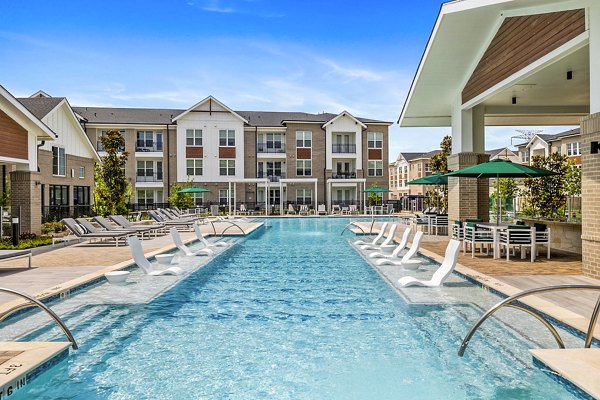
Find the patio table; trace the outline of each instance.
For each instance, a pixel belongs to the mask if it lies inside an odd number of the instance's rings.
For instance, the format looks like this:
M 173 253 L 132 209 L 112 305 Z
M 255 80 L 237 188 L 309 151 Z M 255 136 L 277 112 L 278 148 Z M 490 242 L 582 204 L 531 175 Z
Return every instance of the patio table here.
M 509 224 L 497 224 L 490 222 L 486 223 L 482 222 L 476 224 L 476 226 L 492 230 L 493 242 L 493 258 L 496 259 L 500 258 L 499 237 L 499 232 L 507 229 Z

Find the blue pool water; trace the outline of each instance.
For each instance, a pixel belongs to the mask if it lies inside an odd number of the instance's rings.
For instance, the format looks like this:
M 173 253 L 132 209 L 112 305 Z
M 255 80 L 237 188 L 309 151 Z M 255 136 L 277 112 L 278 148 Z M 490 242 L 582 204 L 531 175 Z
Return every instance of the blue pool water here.
M 474 340 L 463 359 L 456 355 L 460 340 L 483 311 L 474 304 L 408 304 L 351 247 L 340 234 L 348 219 L 271 219 L 266 227 L 242 241 L 207 265 L 147 304 L 88 304 L 64 315 L 80 344 L 80 349 L 25 387 L 15 398 L 58 399 L 407 399 L 567 399 L 575 396 L 532 364 L 526 349 L 536 347 L 526 339 L 492 321 Z M 64 340 L 57 328 L 47 326 L 27 336 L 27 340 Z M 469 283 L 464 292 L 486 305 L 493 304 L 498 298 Z M 102 290 L 111 291 L 108 284 Z

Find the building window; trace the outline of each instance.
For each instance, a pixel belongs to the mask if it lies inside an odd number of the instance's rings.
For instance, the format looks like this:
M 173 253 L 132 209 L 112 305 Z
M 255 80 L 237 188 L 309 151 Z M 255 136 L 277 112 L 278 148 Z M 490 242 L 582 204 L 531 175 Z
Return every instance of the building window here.
M 162 151 L 162 131 L 137 131 L 136 151 Z
M 280 161 L 269 161 L 265 162 L 261 162 L 257 163 L 257 178 L 269 178 L 273 181 L 278 181 L 278 178 L 285 178 L 285 174 L 284 172 L 285 168 L 285 164 Z
M 268 133 L 264 134 L 260 133 L 257 138 L 257 152 L 262 153 L 285 153 L 285 145 L 282 133 Z
M 235 160 L 231 159 L 226 159 L 228 160 L 220 160 L 219 162 L 220 176 L 234 176 L 235 174 Z
M 106 130 L 101 130 L 98 135 L 99 137 L 106 136 L 107 132 L 115 129 L 108 129 Z M 103 151 L 105 150 L 100 141 L 101 140 L 97 140 L 97 150 L 99 151 Z M 123 138 L 125 144 L 125 130 L 118 130 L 120 134 Z M 125 146 L 124 144 L 117 150 L 122 152 L 125 151 Z
M 312 174 L 312 161 L 310 160 L 297 160 L 297 176 L 311 176 Z
M 562 146 L 560 145 L 556 147 L 556 153 L 559 155 L 563 154 L 562 153 Z
M 368 138 L 368 148 L 373 149 L 379 149 L 383 148 L 383 133 L 379 132 L 368 132 L 367 136 Z
M 296 146 L 299 148 L 311 148 L 312 146 L 312 132 L 310 131 L 297 131 L 296 134 L 296 142 L 297 140 Z
M 186 132 L 186 145 L 189 146 L 202 146 L 203 134 L 201 129 L 187 129 Z
M 574 143 L 569 143 L 566 145 L 567 149 L 567 156 L 576 156 L 581 154 L 580 149 L 580 143 L 578 142 L 572 142 Z
M 85 177 L 85 167 L 81 166 L 80 165 L 79 172 L 79 177 L 80 179 L 84 179 Z
M 90 187 L 88 186 L 74 186 L 73 189 L 73 203 L 75 206 L 80 205 L 90 205 Z
M 201 159 L 187 159 L 186 162 L 186 167 L 187 175 L 190 176 L 199 176 L 203 175 L 203 160 Z
M 368 176 L 383 176 L 383 161 L 379 160 L 376 160 L 372 161 L 368 161 Z
M 310 189 L 297 189 L 296 192 L 296 202 L 299 204 L 311 204 L 312 202 L 312 190 Z
M 418 172 L 422 172 L 422 165 L 420 162 L 418 165 L 417 163 L 417 168 Z
M 521 161 L 524 163 L 529 162 L 530 157 L 530 153 L 529 150 L 525 150 L 521 152 Z
M 219 130 L 219 146 L 224 147 L 231 147 L 235 146 L 235 130 Z
M 219 192 L 219 203 L 222 204 L 228 204 L 228 194 L 229 190 L 227 189 L 220 189 Z M 233 202 L 233 196 L 231 196 L 229 202 L 230 200 L 232 204 Z
M 431 168 L 430 164 L 426 163 L 425 166 L 425 172 L 430 173 L 431 173 Z
M 69 205 L 69 186 L 63 185 L 49 185 L 50 197 L 50 206 L 60 206 Z
M 66 176 L 66 160 L 65 149 L 61 147 L 57 147 L 53 146 L 52 148 L 53 160 L 53 175 L 60 176 Z
M 153 205 L 154 203 L 154 195 L 153 191 L 149 190 L 138 190 L 137 193 L 137 200 L 138 204 L 143 205 Z
M 194 206 L 200 206 L 202 205 L 204 201 L 203 196 L 204 198 L 204 193 L 191 193 L 191 195 Z

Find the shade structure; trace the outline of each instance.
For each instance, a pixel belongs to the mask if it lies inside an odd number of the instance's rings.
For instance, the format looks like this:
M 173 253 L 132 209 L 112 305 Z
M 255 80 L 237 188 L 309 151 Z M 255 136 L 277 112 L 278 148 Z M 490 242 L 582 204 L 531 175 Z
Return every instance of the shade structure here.
M 178 193 L 203 193 L 212 192 L 208 189 L 200 187 L 196 187 L 192 186 L 178 191 Z
M 368 193 L 387 193 L 392 191 L 390 189 L 375 186 L 364 190 L 363 192 Z
M 499 189 L 500 189 L 499 178 L 536 178 L 557 175 L 555 172 L 547 170 L 514 163 L 508 160 L 500 159 L 496 159 L 480 164 L 479 164 L 446 174 L 450 177 L 491 178 L 497 178 L 496 196 L 497 202 L 497 216 L 496 223 L 499 224 L 500 220 L 500 212 Z
M 445 174 L 441 173 L 434 173 L 434 174 L 416 179 L 411 181 L 407 182 L 408 185 L 448 185 L 448 178 Z

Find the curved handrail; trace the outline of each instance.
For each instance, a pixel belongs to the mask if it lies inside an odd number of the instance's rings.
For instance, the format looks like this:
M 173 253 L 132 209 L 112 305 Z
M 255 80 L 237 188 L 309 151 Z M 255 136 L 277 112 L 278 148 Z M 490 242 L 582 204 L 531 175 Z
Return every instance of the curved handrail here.
M 350 230 L 347 228 L 352 225 L 358 228 L 362 231 L 363 234 L 367 234 L 366 233 L 361 226 L 357 225 L 355 222 L 351 222 L 345 226 L 340 235 L 340 236 L 344 236 L 343 235 L 346 230 Z
M 510 304 L 514 301 L 527 296 L 541 293 L 557 291 L 578 290 L 587 290 L 600 291 L 600 286 L 596 285 L 557 285 L 526 290 L 509 297 L 501 301 L 488 310 L 473 326 L 464 338 L 457 354 L 462 357 L 472 337 L 479 327 L 491 316 L 497 311 L 504 306 L 510 306 L 527 312 L 543 322 L 545 326 L 549 329 L 559 344 L 559 348 L 562 341 L 555 330 L 547 319 L 540 314 L 532 310 Z M 600 311 L 600 295 L 591 317 L 585 341 L 585 348 L 590 348 L 593 338 L 593 333 Z
M 41 302 L 33 297 L 29 295 L 12 289 L 4 288 L 0 287 L 0 292 L 2 292 L 15 295 L 15 296 L 23 298 L 34 304 L 29 304 L 18 306 L 9 310 L 5 312 L 0 315 L 0 320 L 4 319 L 10 314 L 16 311 L 33 305 L 37 306 L 50 315 L 53 320 L 57 323 L 69 340 L 73 349 L 78 349 L 77 343 L 74 337 L 71 332 L 57 314 L 54 313 L 51 309 Z
M 243 228 L 242 228 L 238 225 L 230 221 L 223 221 L 221 222 L 226 222 L 230 224 L 232 224 L 226 228 L 221 232 L 220 236 L 223 237 L 224 233 L 231 228 L 235 226 L 236 227 L 240 229 L 243 235 L 247 235 L 246 234 Z

